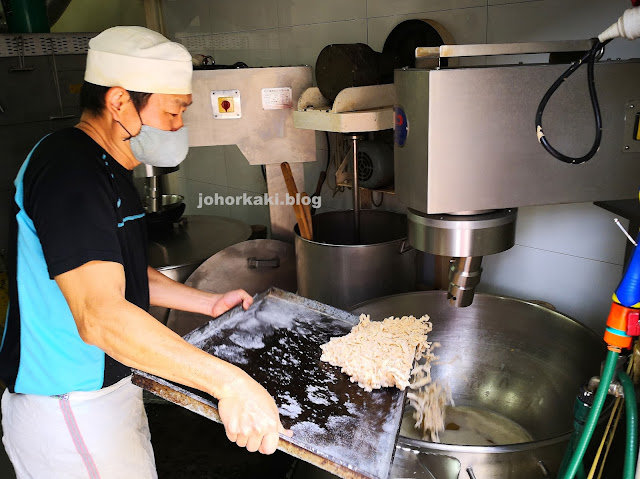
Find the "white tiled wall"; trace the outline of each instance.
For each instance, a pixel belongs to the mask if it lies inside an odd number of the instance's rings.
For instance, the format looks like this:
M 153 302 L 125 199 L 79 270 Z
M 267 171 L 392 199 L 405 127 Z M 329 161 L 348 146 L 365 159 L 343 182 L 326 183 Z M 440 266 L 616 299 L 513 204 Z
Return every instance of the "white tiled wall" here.
M 251 66 L 314 64 L 321 49 L 328 44 L 363 42 L 380 51 L 389 32 L 401 21 L 412 18 L 434 19 L 443 24 L 459 43 L 507 42 L 588 38 L 599 34 L 629 6 L 629 0 L 345 0 L 237 0 L 230 2 L 203 0 L 163 0 L 169 34 L 201 53 L 213 54 L 218 63 L 245 62 Z M 547 301 L 599 331 L 603 329 L 612 291 L 621 275 L 625 240 L 613 223 L 611 214 L 590 204 L 575 204 L 520 209 L 515 247 L 507 252 L 485 258 L 481 290 Z M 187 196 L 189 212 L 200 214 L 221 214 L 268 223 L 268 211 L 257 208 L 225 207 L 197 210 L 193 204 L 199 192 L 264 191 L 259 167 L 249 167 L 235 147 L 193 148 L 174 182 Z M 305 187 L 308 192 L 314 191 L 318 176 L 326 161 L 326 144 L 318 141 L 318 162 L 305 165 Z M 640 57 L 640 43 L 617 40 L 607 47 L 608 58 Z M 352 206 L 349 191 L 336 195 L 326 185 L 323 189 L 323 209 L 343 209 Z M 383 207 L 402 212 L 403 206 L 391 197 L 386 197 Z
M 580 320 L 599 332 L 603 332 L 613 292 L 621 278 L 626 239 L 614 222 L 614 215 L 590 203 L 519 208 L 516 232 L 516 245 L 506 252 L 485 257 L 483 261 L 483 273 L 479 290 L 529 299 L 543 300 L 554 304 L 558 310 Z M 622 219 L 621 224 L 628 227 L 628 221 Z
M 221 197 L 249 195 L 251 197 L 266 193 L 266 183 L 260 166 L 253 166 L 249 164 L 236 146 L 216 146 L 191 148 L 187 157 L 177 172 L 168 175 L 167 186 L 169 192 L 184 195 L 186 207 L 185 214 L 194 215 L 212 215 L 230 217 L 243 221 L 249 224 L 258 224 L 269 226 L 269 206 L 259 205 L 246 206 L 241 204 L 227 205 L 205 205 L 201 198 L 208 196 L 215 198 L 216 193 Z

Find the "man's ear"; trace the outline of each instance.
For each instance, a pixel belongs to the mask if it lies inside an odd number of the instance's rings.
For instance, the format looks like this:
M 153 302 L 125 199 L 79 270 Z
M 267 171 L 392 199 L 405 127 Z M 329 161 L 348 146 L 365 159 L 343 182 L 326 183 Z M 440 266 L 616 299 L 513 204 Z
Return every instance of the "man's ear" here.
M 105 107 L 113 119 L 119 122 L 123 113 L 123 109 L 130 99 L 129 93 L 123 87 L 112 87 L 105 93 Z

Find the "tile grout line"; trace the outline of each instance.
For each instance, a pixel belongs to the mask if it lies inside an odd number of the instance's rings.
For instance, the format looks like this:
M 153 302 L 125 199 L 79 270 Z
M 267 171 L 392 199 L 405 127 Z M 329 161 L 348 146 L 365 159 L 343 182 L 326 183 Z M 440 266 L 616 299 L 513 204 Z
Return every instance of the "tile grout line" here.
M 282 57 L 283 53 L 282 52 L 281 32 L 281 28 L 280 24 L 278 0 L 274 0 L 276 16 L 276 23 L 277 27 L 276 28 L 278 48 L 278 61 L 279 65 L 283 65 Z
M 519 246 L 525 248 L 546 252 L 561 255 L 570 257 L 580 259 L 602 263 L 617 266 L 624 266 L 623 264 L 606 261 L 598 259 L 590 258 L 577 255 L 573 255 L 568 253 L 550 250 L 542 248 L 526 245 L 518 243 L 515 243 L 514 246 Z
M 310 23 L 303 23 L 292 25 L 280 25 L 278 20 L 275 26 L 264 28 L 258 28 L 243 30 L 236 30 L 224 32 L 209 32 L 211 33 L 201 32 L 192 34 L 188 34 L 181 37 L 175 37 L 179 40 L 185 38 L 203 36 L 210 36 L 236 34 L 271 31 L 276 31 L 288 28 L 292 28 L 309 26 L 322 25 L 341 23 L 357 22 L 363 20 L 368 23 L 368 19 L 374 19 L 400 17 L 411 15 L 417 15 L 441 12 L 449 12 L 480 8 L 478 5 L 458 8 L 448 8 L 424 11 L 408 12 L 385 15 L 381 15 L 369 17 L 367 8 L 365 18 L 354 18 L 330 21 Z M 367 42 L 368 40 L 368 27 L 367 29 Z M 536 1 L 543 1 L 541 0 L 533 0 Z M 183 32 L 175 32 L 178 33 L 185 33 Z
M 398 13 L 387 15 L 381 15 L 369 17 L 367 18 L 376 19 L 381 18 L 400 17 L 412 15 L 419 15 L 432 13 L 460 11 L 470 9 L 475 9 L 482 8 L 482 5 L 475 6 L 471 6 L 456 8 L 448 8 L 432 10 L 411 12 Z
M 365 11 L 366 31 L 366 44 L 369 45 L 369 25 L 368 6 L 368 1 L 370 0 L 365 0 Z
M 483 43 L 487 44 L 488 42 L 488 38 L 489 18 L 489 0 L 487 0 L 486 8 L 485 21 L 485 42 Z

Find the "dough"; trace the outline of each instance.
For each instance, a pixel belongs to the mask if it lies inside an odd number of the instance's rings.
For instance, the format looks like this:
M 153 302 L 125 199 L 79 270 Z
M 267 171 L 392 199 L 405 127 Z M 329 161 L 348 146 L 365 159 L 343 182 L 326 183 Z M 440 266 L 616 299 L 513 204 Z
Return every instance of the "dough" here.
M 350 376 L 352 382 L 357 382 L 359 386 L 369 391 L 383 387 L 396 387 L 402 391 L 409 385 L 414 360 L 421 357 L 430 345 L 427 340 L 427 335 L 432 328 L 428 315 L 417 319 L 413 316 L 407 316 L 400 318 L 389 317 L 381 321 L 370 321 L 369 315 L 361 315 L 359 324 L 353 327 L 350 333 L 343 337 L 331 338 L 329 342 L 321 346 L 322 352 L 321 360 L 340 367 L 342 371 Z
M 449 386 L 431 379 L 431 363 L 437 359 L 433 351 L 439 344 L 429 342 L 427 335 L 432 329 L 432 325 L 427 315 L 417 319 L 413 316 L 405 316 L 401 318 L 390 317 L 378 322 L 371 322 L 369 316 L 362 314 L 358 325 L 354 326 L 348 335 L 341 337 L 331 338 L 329 342 L 321 346 L 322 351 L 321 360 L 342 368 L 341 371 L 349 375 L 351 380 L 367 391 L 384 387 L 410 388 L 407 397 L 414 410 L 413 417 L 416 421 L 415 427 L 421 429 L 423 438 L 438 442 L 440 432 L 445 430 L 445 407 L 453 402 Z M 419 363 L 413 368 L 416 359 Z

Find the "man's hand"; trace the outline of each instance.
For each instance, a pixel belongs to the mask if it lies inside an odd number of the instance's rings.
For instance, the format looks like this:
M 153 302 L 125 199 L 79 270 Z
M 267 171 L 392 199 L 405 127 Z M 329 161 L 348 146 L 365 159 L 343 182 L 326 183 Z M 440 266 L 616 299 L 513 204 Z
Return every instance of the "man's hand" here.
M 215 318 L 236 306 L 241 304 L 246 311 L 253 303 L 253 299 L 245 290 L 240 289 L 228 292 L 224 294 L 216 300 L 211 309 L 211 316 Z
M 230 439 L 251 451 L 259 450 L 266 454 L 276 451 L 280 434 L 293 435 L 280 424 L 278 411 L 274 401 L 265 389 L 239 368 L 199 349 L 188 343 L 140 308 L 125 299 L 126 282 L 124 268 L 120 263 L 93 261 L 54 278 L 64 296 L 74 317 L 80 337 L 87 343 L 98 347 L 114 359 L 126 365 L 208 393 L 219 400 L 219 412 Z M 199 293 L 192 298 L 201 300 L 202 311 L 219 314 L 238 304 L 248 308 L 252 303 L 252 298 L 243 290 L 230 292 L 211 301 L 211 293 Z M 156 278 L 158 283 L 163 283 L 162 278 Z
M 241 373 L 226 387 L 218 402 L 219 415 L 225 427 L 227 438 L 241 447 L 245 447 L 250 452 L 259 451 L 264 454 L 272 454 L 277 448 L 280 433 L 292 437 L 293 433 L 282 426 L 275 401 L 263 387 L 246 374 Z

